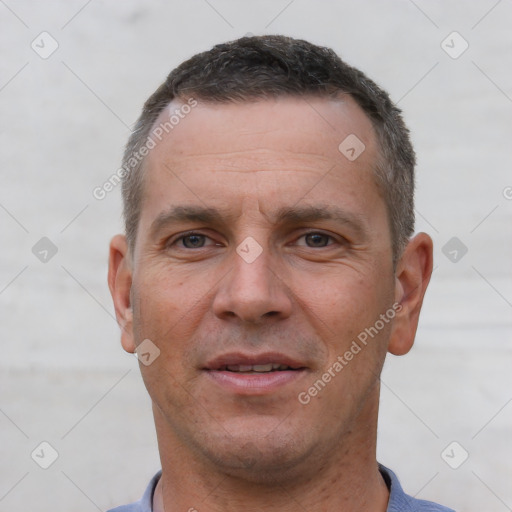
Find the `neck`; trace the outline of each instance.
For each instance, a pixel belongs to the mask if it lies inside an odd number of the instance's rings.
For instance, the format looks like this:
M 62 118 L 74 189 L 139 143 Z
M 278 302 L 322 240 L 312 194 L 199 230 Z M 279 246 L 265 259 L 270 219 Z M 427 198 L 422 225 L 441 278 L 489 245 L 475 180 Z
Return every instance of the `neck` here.
M 376 415 L 374 410 L 344 436 L 331 454 L 313 455 L 292 470 L 280 472 L 277 478 L 256 482 L 245 475 L 228 474 L 195 456 L 165 428 L 165 421 L 155 409 L 155 420 L 162 465 L 162 476 L 155 491 L 154 502 L 154 512 L 196 511 L 203 512 L 227 512 L 243 510 L 250 511 L 286 512 L 300 509 L 316 512 L 327 510 L 381 512 L 386 511 L 389 494 L 376 462 Z M 372 408 L 378 406 L 378 400 Z

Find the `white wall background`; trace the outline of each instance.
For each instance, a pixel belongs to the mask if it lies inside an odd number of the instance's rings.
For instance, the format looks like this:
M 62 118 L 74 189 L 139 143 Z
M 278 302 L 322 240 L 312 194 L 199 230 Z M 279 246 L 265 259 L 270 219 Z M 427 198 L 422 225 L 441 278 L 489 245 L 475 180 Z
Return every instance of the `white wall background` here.
M 0 244 L 0 512 L 68 510 L 90 512 L 137 499 L 159 465 L 150 406 L 135 359 L 122 351 L 106 281 L 107 246 L 110 236 L 121 230 L 119 189 L 98 202 L 92 195 L 93 188 L 103 183 L 119 166 L 123 146 L 144 101 L 174 66 L 194 53 L 245 34 L 282 33 L 330 46 L 385 87 L 405 112 L 419 156 L 417 205 L 419 230 L 430 232 L 435 242 L 436 268 L 427 298 L 415 348 L 406 358 L 390 358 L 383 373 L 382 409 L 379 437 L 379 460 L 397 471 L 408 493 L 438 501 L 462 511 L 500 512 L 512 509 L 512 388 L 511 384 L 512 232 L 512 163 L 511 2 L 491 0 L 473 1 L 380 0 L 364 1 L 265 0 L 257 2 L 228 0 L 150 1 L 78 0 L 70 1 L 0 0 L 0 111 L 1 127 Z M 60 455 L 47 470 L 40 468 L 30 455 L 43 440 L 50 443 Z M 46 235 L 59 250 L 46 264 L 34 256 L 32 247 Z M 454 236 L 467 248 L 467 254 L 452 263 L 442 248 Z M 455 466 L 467 451 L 470 458 L 453 470 L 440 455 L 453 440 L 460 444 L 445 451 L 445 459 Z M 45 31 L 59 44 L 57 50 L 44 60 L 53 43 Z

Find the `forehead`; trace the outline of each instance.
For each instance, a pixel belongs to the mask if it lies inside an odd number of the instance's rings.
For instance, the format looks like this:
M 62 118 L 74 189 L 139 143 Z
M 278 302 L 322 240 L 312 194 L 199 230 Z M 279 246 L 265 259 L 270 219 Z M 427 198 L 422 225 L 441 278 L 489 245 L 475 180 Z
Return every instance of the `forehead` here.
M 186 166 L 188 158 L 210 160 L 209 165 L 218 163 L 222 169 L 224 164 L 236 162 L 237 169 L 241 160 L 256 161 L 264 165 L 265 156 L 292 163 L 299 158 L 306 166 L 309 162 L 316 167 L 320 160 L 334 163 L 347 156 L 351 157 L 350 148 L 355 142 L 357 153 L 365 145 L 364 151 L 359 158 L 359 163 L 372 167 L 376 156 L 376 143 L 374 130 L 371 122 L 362 110 L 348 94 L 337 99 L 310 97 L 288 97 L 239 103 L 215 103 L 198 100 L 195 108 L 186 108 L 187 102 L 175 100 L 163 111 L 153 126 L 153 130 L 163 127 L 164 131 L 154 150 L 147 157 L 147 167 L 166 163 L 179 163 Z
M 348 95 L 336 100 L 309 97 L 285 98 L 239 103 L 204 103 L 199 100 L 192 108 L 184 108 L 187 102 L 173 101 L 153 125 L 153 131 L 167 127 L 145 160 L 144 189 L 139 229 L 146 233 L 156 218 L 171 207 L 200 205 L 223 212 L 231 220 L 263 213 L 267 219 L 280 210 L 294 206 L 339 205 L 357 215 L 368 216 L 372 210 L 382 210 L 381 199 L 374 178 L 374 166 L 377 154 L 376 139 L 371 121 Z

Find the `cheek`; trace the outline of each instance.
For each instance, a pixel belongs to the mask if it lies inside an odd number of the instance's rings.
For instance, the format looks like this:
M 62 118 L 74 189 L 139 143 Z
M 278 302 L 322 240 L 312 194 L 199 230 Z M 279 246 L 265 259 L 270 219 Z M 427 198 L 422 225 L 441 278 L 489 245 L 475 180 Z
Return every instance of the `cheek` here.
M 337 346 L 342 345 L 356 337 L 361 330 L 373 324 L 378 317 L 387 307 L 388 298 L 393 296 L 377 277 L 367 269 L 358 272 L 351 268 L 345 267 L 323 279 L 317 277 L 305 276 L 299 273 L 290 279 L 298 306 L 324 336 L 336 343 Z
M 147 272 L 140 275 L 134 285 L 134 329 L 138 343 L 147 337 L 159 346 L 160 350 L 165 351 L 171 340 L 179 340 L 182 336 L 181 332 L 188 324 L 187 317 L 194 314 L 194 299 L 198 299 L 193 295 L 191 288 L 186 286 L 184 280 L 170 279 L 162 272 Z
M 164 279 L 153 279 L 143 277 L 135 286 L 133 314 L 133 325 L 136 345 L 148 339 L 155 344 L 159 351 L 158 357 L 149 365 L 139 365 L 145 385 L 151 397 L 158 406 L 164 409 L 171 404 L 175 407 L 182 408 L 186 403 L 186 394 L 183 390 L 183 384 L 190 376 L 190 345 L 189 341 L 194 335 L 197 323 L 195 319 L 198 311 L 185 299 L 183 290 L 185 286 L 181 283 L 176 285 Z

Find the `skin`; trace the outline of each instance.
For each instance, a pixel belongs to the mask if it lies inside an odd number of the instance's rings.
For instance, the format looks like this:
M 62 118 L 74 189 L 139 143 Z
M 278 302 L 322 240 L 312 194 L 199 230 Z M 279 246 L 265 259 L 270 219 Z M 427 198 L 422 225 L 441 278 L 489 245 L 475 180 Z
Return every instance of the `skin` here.
M 152 401 L 163 473 L 154 496 L 154 510 L 229 511 L 233 510 L 386 511 L 389 493 L 376 464 L 376 431 L 379 397 L 379 376 L 387 353 L 406 354 L 413 344 L 422 302 L 432 270 L 432 240 L 423 232 L 411 239 L 394 270 L 386 205 L 374 180 L 372 169 L 378 150 L 372 123 L 349 96 L 338 100 L 319 98 L 285 98 L 238 104 L 199 104 L 147 155 L 143 206 L 132 255 L 122 234 L 114 237 L 110 245 L 109 282 L 125 350 L 131 352 L 146 338 L 161 350 L 158 359 L 140 369 Z M 213 357 L 233 351 L 254 354 L 275 350 L 301 362 L 304 369 L 299 376 L 269 392 L 237 393 L 213 382 L 204 367 Z M 401 304 L 400 312 L 305 406 L 296 397 L 313 385 L 348 350 L 358 334 L 374 324 L 395 303 Z M 154 228 L 155 219 L 176 205 L 218 209 L 218 220 L 181 220 Z M 308 208 L 323 210 L 336 207 L 344 212 L 344 218 L 277 219 L 278 210 Z M 356 134 L 367 148 L 353 163 L 338 151 L 338 146 L 349 134 Z M 235 250 L 248 237 L 255 239 L 263 252 L 249 264 Z M 197 236 L 178 238 L 191 229 Z M 156 124 L 166 120 L 164 112 Z M 182 103 L 174 101 L 172 111 Z

